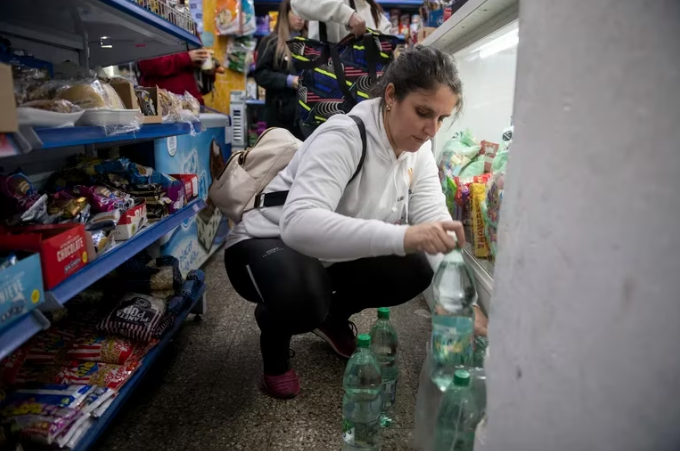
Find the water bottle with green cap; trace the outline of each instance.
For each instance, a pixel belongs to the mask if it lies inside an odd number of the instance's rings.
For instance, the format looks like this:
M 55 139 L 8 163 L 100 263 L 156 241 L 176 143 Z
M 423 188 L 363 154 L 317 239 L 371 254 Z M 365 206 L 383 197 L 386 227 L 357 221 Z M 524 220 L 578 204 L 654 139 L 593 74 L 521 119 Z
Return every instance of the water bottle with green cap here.
M 376 357 L 381 368 L 382 382 L 382 408 L 381 425 L 384 427 L 390 425 L 393 421 L 391 417 L 391 409 L 396 400 L 396 394 L 398 375 L 399 371 L 397 358 L 398 340 L 397 333 L 390 320 L 390 309 L 386 307 L 380 307 L 377 312 L 378 319 L 372 327 L 370 331 L 371 340 L 371 349 Z
M 476 411 L 477 409 L 470 388 L 470 373 L 466 370 L 455 370 L 452 385 L 448 387 L 441 402 L 438 414 L 433 451 L 473 451 L 475 431 L 479 416 Z
M 356 350 L 349 360 L 346 367 L 343 380 L 344 395 L 343 400 L 343 451 L 379 451 L 381 443 L 380 424 L 382 401 L 382 382 L 380 366 L 375 356 L 371 350 L 371 337 L 367 334 L 358 335 Z
M 446 255 L 440 265 L 433 280 L 433 291 L 434 303 L 432 315 L 432 361 L 430 369 L 430 378 L 441 391 L 445 391 L 452 381 L 457 368 L 471 366 L 473 361 L 474 308 L 472 306 L 476 296 L 473 279 L 464 260 L 460 249 L 456 249 Z

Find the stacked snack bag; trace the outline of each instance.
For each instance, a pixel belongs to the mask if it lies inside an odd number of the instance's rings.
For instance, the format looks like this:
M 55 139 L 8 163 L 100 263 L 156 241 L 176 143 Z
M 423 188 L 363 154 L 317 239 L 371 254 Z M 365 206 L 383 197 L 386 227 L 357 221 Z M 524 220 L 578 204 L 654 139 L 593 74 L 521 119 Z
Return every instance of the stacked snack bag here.
M 171 176 L 132 162 L 125 158 L 106 160 L 78 157 L 72 164 L 55 173 L 42 190 L 37 190 L 28 177 L 19 171 L 7 176 L 0 175 L 0 199 L 5 207 L 0 213 L 0 237 L 10 234 L 15 236 L 33 231 L 36 225 L 83 224 L 88 235 L 89 256 L 87 260 L 91 260 L 110 249 L 115 241 L 126 240 L 134 236 L 147 222 L 160 219 L 181 209 L 191 199 L 186 190 L 187 182 L 191 182 L 192 175 L 186 174 Z
M 439 172 L 443 190 L 446 196 L 447 206 L 453 218 L 462 221 L 470 230 L 470 236 L 474 255 L 479 258 L 494 258 L 496 251 L 496 230 L 500 205 L 502 199 L 503 177 L 508 149 L 508 142 L 504 141 L 501 145 L 487 141 L 476 142 L 468 129 L 455 135 L 444 147 L 439 163 Z
M 184 282 L 179 275 L 178 262 L 172 256 L 153 260 L 141 253 L 126 263 L 126 267 L 97 288 L 85 291 L 69 302 L 67 315 L 60 313 L 61 318 L 53 317 L 53 326 L 28 342 L 0 363 L 0 383 L 4 388 L 0 394 L 0 422 L 16 433 L 18 440 L 27 446 L 48 445 L 73 448 L 81 437 L 107 409 L 119 391 L 141 365 L 145 356 L 158 342 L 165 330 L 176 321 L 177 315 L 188 307 L 198 294 L 204 282 L 203 271 L 192 271 Z M 136 279 L 127 284 L 121 283 L 127 280 L 134 268 Z M 138 292 L 123 292 L 132 285 Z

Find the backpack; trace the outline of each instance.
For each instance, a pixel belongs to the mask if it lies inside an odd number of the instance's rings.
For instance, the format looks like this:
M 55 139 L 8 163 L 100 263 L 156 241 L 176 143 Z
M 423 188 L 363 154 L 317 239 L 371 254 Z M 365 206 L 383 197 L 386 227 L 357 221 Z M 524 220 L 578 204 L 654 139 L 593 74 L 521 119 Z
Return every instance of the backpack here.
M 284 205 L 289 191 L 281 191 L 266 193 L 261 193 L 276 175 L 287 166 L 302 143 L 287 130 L 282 128 L 270 128 L 265 131 L 251 148 L 232 154 L 221 173 L 212 183 L 209 189 L 209 197 L 214 205 L 218 208 L 234 223 L 239 223 L 244 213 L 255 208 L 278 206 Z M 347 184 L 351 183 L 361 170 L 366 156 L 366 132 L 364 123 L 360 118 L 350 115 L 359 129 L 362 142 L 362 153 L 358 167 Z
M 350 35 L 336 44 L 325 42 L 327 33 L 325 22 L 320 22 L 319 26 L 321 42 L 299 36 L 288 42 L 299 78 L 297 117 L 303 136 L 307 137 L 321 124 L 336 114 L 347 114 L 359 102 L 369 98 L 369 92 L 394 58 L 394 50 L 399 42 L 397 36 L 385 35 L 370 29 L 361 39 Z

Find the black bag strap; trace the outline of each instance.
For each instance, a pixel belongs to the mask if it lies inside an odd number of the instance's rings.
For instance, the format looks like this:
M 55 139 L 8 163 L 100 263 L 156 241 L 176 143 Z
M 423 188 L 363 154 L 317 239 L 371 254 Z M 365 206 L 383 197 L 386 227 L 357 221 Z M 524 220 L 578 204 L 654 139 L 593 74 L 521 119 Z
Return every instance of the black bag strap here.
M 346 82 L 344 67 L 342 63 L 338 49 L 336 45 L 330 43 L 329 48 L 330 54 L 333 65 L 333 70 L 339 88 L 343 94 L 345 101 L 349 103 L 350 107 L 354 107 L 357 103 L 355 98 Z
M 365 33 L 362 38 L 366 55 L 366 60 L 368 68 L 370 84 L 373 87 L 377 81 L 377 64 L 380 59 L 380 50 L 377 45 L 375 37 L 370 33 Z
M 289 191 L 275 191 L 277 192 L 261 193 L 255 197 L 254 208 L 281 206 L 285 204 Z M 367 151 L 367 141 L 365 124 L 361 118 L 351 115 L 347 115 L 354 120 L 359 130 L 362 143 L 362 152 L 359 163 L 355 172 L 348 182 L 347 186 L 356 178 L 361 171 L 364 163 Z

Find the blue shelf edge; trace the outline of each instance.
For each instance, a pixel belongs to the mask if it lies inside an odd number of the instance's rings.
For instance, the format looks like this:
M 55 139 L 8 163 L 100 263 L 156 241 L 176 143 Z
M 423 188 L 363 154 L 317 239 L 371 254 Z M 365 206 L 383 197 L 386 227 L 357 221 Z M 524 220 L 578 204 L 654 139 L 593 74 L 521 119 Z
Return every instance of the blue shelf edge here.
M 185 220 L 193 216 L 206 206 L 203 199 L 198 199 L 191 202 L 177 212 L 160 220 L 156 223 L 143 229 L 130 239 L 122 242 L 100 257 L 85 266 L 79 271 L 51 290 L 46 292 L 46 296 L 62 305 L 79 293 L 100 279 L 120 265 L 150 245 L 158 239 L 178 226 Z
M 166 32 L 179 39 L 199 49 L 203 45 L 198 37 L 183 29 L 169 22 L 160 16 L 138 5 L 131 0 L 98 0 L 99 2 L 109 6 L 136 18 L 162 31 Z
M 166 331 L 161 340 L 144 358 L 140 367 L 136 370 L 134 374 L 120 390 L 112 404 L 100 418 L 96 419 L 94 424 L 85 434 L 72 451 L 86 451 L 90 449 L 104 432 L 114 419 L 124 404 L 130 397 L 150 368 L 171 340 L 176 334 L 190 313 L 199 301 L 205 292 L 206 284 L 204 283 L 194 299 L 176 319 L 172 326 Z
M 49 327 L 49 322 L 42 314 L 39 310 L 34 310 L 16 320 L 0 332 L 0 361 L 2 360 L 39 332 Z
M 170 136 L 186 134 L 191 133 L 191 127 L 197 128 L 201 126 L 200 122 L 192 124 L 181 122 L 179 123 L 153 124 L 144 124 L 138 131 L 115 134 L 107 134 L 104 127 L 94 126 L 83 126 L 52 128 L 35 128 L 34 131 L 43 144 L 42 149 L 65 147 L 89 144 L 155 139 Z
M 256 99 L 250 99 L 245 101 L 246 105 L 264 105 L 265 103 L 265 101 L 264 100 Z

